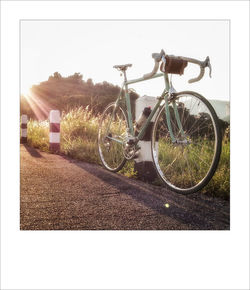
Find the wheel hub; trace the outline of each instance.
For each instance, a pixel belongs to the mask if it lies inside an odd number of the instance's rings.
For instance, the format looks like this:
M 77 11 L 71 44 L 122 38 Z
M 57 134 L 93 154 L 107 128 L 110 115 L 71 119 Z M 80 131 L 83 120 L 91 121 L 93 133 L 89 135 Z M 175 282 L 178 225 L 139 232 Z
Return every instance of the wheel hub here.
M 103 141 L 104 146 L 109 153 L 111 146 L 111 141 L 112 141 L 109 137 L 113 138 L 112 137 L 112 134 L 110 133 L 109 132 L 108 136 L 105 137 Z

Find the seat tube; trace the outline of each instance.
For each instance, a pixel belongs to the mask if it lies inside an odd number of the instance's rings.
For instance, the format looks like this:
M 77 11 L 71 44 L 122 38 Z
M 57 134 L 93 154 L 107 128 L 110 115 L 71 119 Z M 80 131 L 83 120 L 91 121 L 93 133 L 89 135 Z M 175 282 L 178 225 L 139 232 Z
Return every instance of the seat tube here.
M 174 136 L 171 123 L 170 118 L 170 113 L 168 101 L 168 94 L 165 94 L 164 99 L 165 97 L 165 110 L 167 123 L 171 139 L 174 144 L 176 141 L 175 137 Z M 169 75 L 165 74 L 164 77 L 166 89 L 166 92 L 169 92 L 169 88 L 170 88 L 168 76 Z
M 133 126 L 132 119 L 131 105 L 130 98 L 128 91 L 127 79 L 126 72 L 125 70 L 124 72 L 124 76 L 125 82 L 124 80 L 125 92 L 125 97 L 127 110 L 128 116 L 129 133 L 133 136 L 134 136 Z

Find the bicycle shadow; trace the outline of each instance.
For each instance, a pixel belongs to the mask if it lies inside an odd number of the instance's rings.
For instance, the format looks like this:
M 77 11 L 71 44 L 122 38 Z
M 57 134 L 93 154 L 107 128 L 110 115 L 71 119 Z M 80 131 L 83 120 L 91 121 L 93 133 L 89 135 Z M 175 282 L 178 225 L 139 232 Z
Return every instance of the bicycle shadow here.
M 115 188 L 122 194 L 126 194 L 139 203 L 163 216 L 167 216 L 180 222 L 188 226 L 187 229 L 206 230 L 230 230 L 230 212 L 229 203 L 225 201 L 198 193 L 186 196 L 172 192 L 161 186 L 155 186 L 138 180 L 134 180 L 118 174 L 110 172 L 103 168 L 97 165 L 72 160 L 64 156 L 65 159 L 92 175 Z M 169 207 L 164 206 L 169 203 Z

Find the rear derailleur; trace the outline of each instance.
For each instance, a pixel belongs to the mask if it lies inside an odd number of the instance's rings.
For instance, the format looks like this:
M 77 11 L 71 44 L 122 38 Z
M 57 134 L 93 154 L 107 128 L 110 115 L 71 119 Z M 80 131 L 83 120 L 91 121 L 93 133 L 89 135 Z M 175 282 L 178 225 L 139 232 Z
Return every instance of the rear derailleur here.
M 138 156 L 138 152 L 140 148 L 137 143 L 138 143 L 139 140 L 135 137 L 130 136 L 126 138 L 125 139 L 123 143 L 123 152 L 124 156 L 127 160 L 131 160 L 131 159 L 139 157 Z

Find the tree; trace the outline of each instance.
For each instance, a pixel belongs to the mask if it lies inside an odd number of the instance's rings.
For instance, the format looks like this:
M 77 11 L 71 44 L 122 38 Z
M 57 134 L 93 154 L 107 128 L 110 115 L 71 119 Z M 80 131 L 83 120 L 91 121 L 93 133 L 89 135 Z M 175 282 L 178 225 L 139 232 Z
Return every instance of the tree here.
M 75 83 L 81 83 L 82 81 L 82 79 L 83 75 L 82 75 L 78 72 L 79 73 L 75 73 L 75 74 L 68 77 L 69 80 Z
M 87 84 L 90 88 L 91 87 L 93 86 L 93 82 L 91 78 L 87 79 Z
M 61 74 L 59 72 L 55 72 L 52 77 L 51 75 L 48 80 L 50 81 L 53 80 L 61 80 L 62 78 Z
M 56 72 L 49 77 L 48 81 L 41 82 L 39 85 L 33 85 L 31 90 L 35 98 L 34 101 L 39 109 L 42 103 L 47 110 L 56 109 L 67 112 L 73 108 L 81 106 L 86 107 L 86 106 L 96 114 L 101 113 L 108 103 L 115 101 L 119 93 L 121 88 L 106 81 L 94 84 L 91 78 L 86 81 L 82 80 L 83 76 L 78 72 L 63 78 L 59 72 Z M 138 97 L 138 94 L 130 90 L 131 105 L 133 118 L 134 116 L 135 101 Z M 25 111 L 30 105 L 22 99 L 21 111 Z M 44 118 L 49 117 L 46 110 Z M 33 113 L 34 117 L 36 117 Z M 124 97 L 124 90 L 123 95 Z

